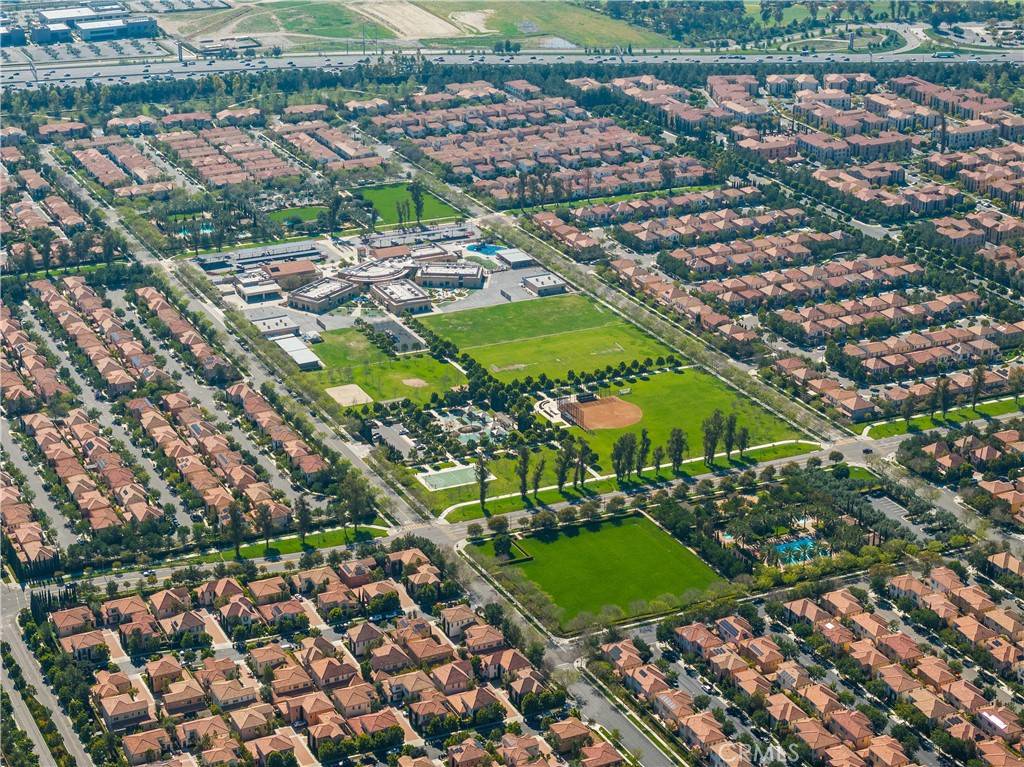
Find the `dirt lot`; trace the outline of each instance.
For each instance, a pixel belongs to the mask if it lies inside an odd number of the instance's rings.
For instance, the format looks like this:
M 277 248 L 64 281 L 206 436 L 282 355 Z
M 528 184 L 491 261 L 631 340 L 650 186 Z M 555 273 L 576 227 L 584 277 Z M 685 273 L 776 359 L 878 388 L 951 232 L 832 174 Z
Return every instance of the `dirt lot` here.
M 625 401 L 616 396 L 602 398 L 593 402 L 579 403 L 581 413 L 580 426 L 587 430 L 624 428 L 640 421 L 644 415 L 642 409 L 636 405 Z
M 455 25 L 410 2 L 403 0 L 389 0 L 389 2 L 357 2 L 349 6 L 352 10 L 394 31 L 397 37 L 403 39 L 424 39 L 462 36 L 463 32 Z

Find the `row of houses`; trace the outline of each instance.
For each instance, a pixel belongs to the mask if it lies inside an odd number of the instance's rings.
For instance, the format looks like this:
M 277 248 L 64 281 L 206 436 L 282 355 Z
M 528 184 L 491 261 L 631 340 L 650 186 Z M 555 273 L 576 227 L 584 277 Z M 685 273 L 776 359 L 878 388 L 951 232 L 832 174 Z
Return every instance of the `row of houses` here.
M 597 241 L 587 233 L 581 231 L 576 227 L 563 221 L 557 214 L 551 211 L 542 211 L 532 215 L 532 221 L 545 233 L 556 241 L 565 249 L 579 257 L 584 258 L 597 255 L 600 249 Z
M 0 389 L 7 413 L 13 415 L 36 411 L 42 404 L 52 402 L 57 396 L 70 394 L 68 387 L 63 383 L 45 355 L 41 353 L 38 346 L 23 329 L 21 324 L 6 305 L 0 305 L 0 349 L 3 355 L 0 359 Z
M 866 611 L 846 588 L 826 594 L 816 602 L 801 598 L 783 605 L 789 622 L 810 624 L 835 650 L 848 657 L 885 689 L 890 704 L 907 703 L 921 713 L 932 727 L 940 727 L 952 737 L 975 745 L 988 764 L 1007 764 L 998 757 L 1010 757 L 1009 747 L 1019 742 L 1022 729 L 1016 714 L 998 703 L 990 703 L 977 687 L 956 673 L 939 655 L 928 652 L 906 634 L 895 630 L 874 614 Z M 895 576 L 890 583 L 890 592 L 895 599 L 909 598 L 916 606 L 936 612 L 944 622 L 961 635 L 978 637 L 976 626 L 988 632 L 999 657 L 1011 657 L 1021 652 L 1001 650 L 1014 644 L 979 622 L 978 609 L 986 605 L 993 613 L 985 620 L 994 625 L 1005 623 L 1014 631 L 1019 617 L 992 604 L 978 586 L 965 586 L 949 568 L 934 568 L 926 583 L 910 575 Z M 775 697 L 770 702 L 769 713 L 774 721 L 798 724 L 803 709 L 792 709 L 793 701 Z M 826 736 L 808 746 L 828 764 L 837 764 L 837 745 Z M 832 693 L 813 702 L 802 696 L 825 721 L 840 708 Z M 827 729 L 852 749 L 864 744 L 848 741 L 853 732 L 832 726 Z M 907 765 L 910 759 L 894 755 L 887 758 L 885 764 Z M 887 745 L 902 752 L 897 741 Z M 866 738 L 869 733 L 858 727 Z
M 933 220 L 931 224 L 934 235 L 944 244 L 959 252 L 970 252 L 980 250 L 986 243 L 997 245 L 1024 237 L 1024 220 L 1014 216 L 990 209 L 970 213 L 962 218 L 944 217 Z
M 749 213 L 731 208 L 725 208 L 686 215 L 649 219 L 638 222 L 625 222 L 618 229 L 618 236 L 632 246 L 640 250 L 659 250 L 679 244 L 686 245 L 717 240 L 724 240 L 798 226 L 804 222 L 805 214 L 801 208 L 794 208 L 779 210 L 771 209 L 758 213 Z
M 78 349 L 88 358 L 102 380 L 107 394 L 113 397 L 132 391 L 140 384 L 165 379 L 166 375 L 156 363 L 155 357 L 91 287 L 86 284 L 84 276 L 73 275 L 62 278 L 60 282 L 63 293 L 48 279 L 40 279 L 29 283 L 29 288 L 53 316 Z
M 944 387 L 952 401 L 970 401 L 974 387 L 973 371 L 962 370 L 946 374 L 942 373 L 929 377 L 924 377 L 912 384 L 903 384 L 883 388 L 875 398 L 877 403 L 900 407 L 908 400 L 912 401 L 915 410 L 933 409 L 934 397 L 939 386 Z M 985 368 L 979 396 L 988 397 L 1006 393 L 1010 389 L 1009 378 L 1012 367 L 1006 366 L 993 366 Z
M 93 532 L 119 526 L 126 520 L 141 524 L 162 518 L 163 514 L 153 503 L 147 490 L 101 430 L 100 426 L 83 409 L 75 408 L 65 416 L 55 420 L 40 412 L 22 416 L 22 425 L 27 435 L 32 438 L 45 464 L 57 477 L 61 485 Z
M 275 132 L 296 150 L 300 152 L 315 165 L 322 166 L 331 171 L 343 171 L 358 167 L 370 167 L 382 165 L 384 159 L 375 153 L 372 148 L 358 142 L 340 130 L 332 127 L 322 120 L 313 120 L 294 123 L 283 123 L 275 127 Z
M 902 166 L 892 163 L 873 163 L 863 166 L 850 166 L 838 169 L 818 169 L 814 171 L 813 178 L 834 190 L 861 202 L 880 205 L 887 211 L 903 217 L 911 212 L 921 215 L 936 215 L 962 202 L 963 196 L 958 188 L 944 184 L 922 184 L 893 191 L 884 187 L 902 184 L 904 176 Z
M 935 153 L 925 159 L 925 167 L 946 177 L 956 177 L 968 191 L 1003 201 L 1015 212 L 1024 212 L 1024 145 L 1016 142 L 996 147 L 986 147 L 970 152 Z
M 236 375 L 233 366 L 225 357 L 211 347 L 204 337 L 178 310 L 158 288 L 147 286 L 134 290 L 133 295 L 136 300 L 145 306 L 147 311 L 166 327 L 171 338 L 188 352 L 195 361 L 199 374 L 207 381 L 230 379 Z
M 678 215 L 754 203 L 762 199 L 760 190 L 752 186 L 732 187 L 685 193 L 679 195 L 629 199 L 611 203 L 600 203 L 573 208 L 570 213 L 575 221 L 590 226 L 611 224 L 672 214 Z
M 672 251 L 667 255 L 688 271 L 697 274 L 726 273 L 760 269 L 766 266 L 807 263 L 817 254 L 824 251 L 837 249 L 847 238 L 842 231 L 827 233 L 809 230 L 803 230 L 789 233 L 738 239 L 727 242 L 681 248 Z
M 801 397 L 811 400 L 818 398 L 828 406 L 833 408 L 852 421 L 862 421 L 873 417 L 877 411 L 876 405 L 861 395 L 855 388 L 842 383 L 833 376 L 813 366 L 808 361 L 795 356 L 777 359 L 773 366 L 775 370 L 794 384 Z
M 118 135 L 106 135 L 70 142 L 67 148 L 76 161 L 105 188 L 113 190 L 123 186 L 154 183 L 166 178 L 166 172 L 149 158 L 142 154 L 134 144 Z
M 198 132 L 182 130 L 159 134 L 154 140 L 161 147 L 172 152 L 176 159 L 186 163 L 193 169 L 203 182 L 215 187 L 248 182 L 264 182 L 303 175 L 301 169 L 290 161 L 280 158 L 238 127 L 204 129 Z
M 697 283 L 696 292 L 711 296 L 733 311 L 752 310 L 764 305 L 790 304 L 823 297 L 827 294 L 850 294 L 887 287 L 901 287 L 916 282 L 923 277 L 924 268 L 897 256 L 883 256 L 871 258 L 861 256 L 835 260 L 822 264 L 802 266 Z
M 620 280 L 635 290 L 649 296 L 663 306 L 685 318 L 697 327 L 705 331 L 718 333 L 728 340 L 738 344 L 749 344 L 757 339 L 757 334 L 734 321 L 728 316 L 716 311 L 657 271 L 648 270 L 632 259 L 622 258 L 611 262 L 609 266 Z
M 216 427 L 208 421 L 196 403 L 182 392 L 163 395 L 160 399 L 161 409 L 156 408 L 146 397 L 127 402 L 127 410 L 167 460 L 173 463 L 177 471 L 210 513 L 216 514 L 221 525 L 226 527 L 230 521 L 230 507 L 244 497 L 251 509 L 249 523 L 254 523 L 257 509 L 266 508 L 276 528 L 284 527 L 292 517 L 289 507 L 277 500 L 270 485 L 259 478 L 256 470 Z
M 229 399 L 240 407 L 246 419 L 262 434 L 268 438 L 273 448 L 285 456 L 290 466 L 307 478 L 321 474 L 329 468 L 327 462 L 306 443 L 299 435 L 266 400 L 263 396 L 255 391 L 247 383 L 236 383 L 227 389 L 226 393 Z
M 1006 323 L 965 327 L 958 326 L 902 334 L 880 340 L 846 344 L 842 349 L 843 356 L 861 363 L 868 377 L 876 380 L 912 374 L 919 374 L 952 366 L 958 367 L 998 357 L 1001 349 L 1018 346 L 1024 339 L 1024 323 Z
M 957 439 L 941 438 L 922 446 L 921 451 L 936 462 L 937 471 L 944 477 L 967 466 L 983 473 L 987 471 L 1010 455 L 1019 457 L 1024 449 L 1024 443 L 1021 439 L 1021 433 L 1015 429 L 1006 429 L 995 433 L 985 439 L 972 435 L 966 435 Z M 1015 492 L 1016 488 L 1013 483 L 997 479 L 987 480 L 983 489 L 995 495 Z M 1019 508 L 1020 502 L 1017 497 L 1009 496 Z
M 431 109 L 420 112 L 402 112 L 372 117 L 371 123 L 391 138 L 405 137 L 419 139 L 429 136 L 441 136 L 451 133 L 461 133 L 494 130 L 505 130 L 519 126 L 539 125 L 571 119 L 584 119 L 587 113 L 571 99 L 562 97 L 545 97 L 527 102 L 515 101 L 470 105 L 449 108 Z
M 953 294 L 940 294 L 927 301 L 913 302 L 902 292 L 890 292 L 832 303 L 824 303 L 792 309 L 779 309 L 774 314 L 778 320 L 799 329 L 802 336 L 814 344 L 838 336 L 854 336 L 860 334 L 866 324 L 873 321 L 882 321 L 892 328 L 897 329 L 948 320 L 967 313 L 973 313 L 980 305 L 980 297 L 974 290 Z
M 59 549 L 51 540 L 49 535 L 39 522 L 36 514 L 13 477 L 6 472 L 0 470 L 0 523 L 6 543 L 5 554 L 9 559 L 14 558 L 12 564 L 16 572 L 28 574 L 37 574 L 52 568 L 59 556 Z

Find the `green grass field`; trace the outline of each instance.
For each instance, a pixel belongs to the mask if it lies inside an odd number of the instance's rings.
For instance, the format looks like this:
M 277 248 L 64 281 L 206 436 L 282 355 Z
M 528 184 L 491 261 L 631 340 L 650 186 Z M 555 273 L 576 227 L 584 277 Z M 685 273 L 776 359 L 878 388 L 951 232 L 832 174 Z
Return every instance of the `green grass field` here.
M 602 473 L 611 471 L 609 458 L 614 441 L 621 435 L 630 431 L 638 434 L 642 428 L 647 428 L 654 446 L 665 445 L 671 429 L 678 427 L 687 433 L 690 444 L 690 456 L 701 455 L 701 423 L 717 408 L 727 415 L 736 412 L 739 426 L 746 426 L 750 433 L 750 446 L 801 437 L 786 423 L 732 390 L 711 375 L 696 369 L 687 369 L 679 372 L 664 372 L 623 385 L 631 391 L 620 395 L 614 386 L 611 393 L 643 409 L 643 417 L 637 424 L 621 429 L 602 429 L 589 432 L 574 426 L 572 432 L 587 440 L 600 457 Z
M 644 517 L 628 517 L 594 526 L 587 525 L 558 532 L 532 535 L 516 542 L 533 559 L 512 565 L 547 596 L 561 612 L 560 624 L 564 627 L 583 613 L 598 615 L 607 607 L 619 608 L 625 616 L 641 614 L 650 610 L 651 602 L 667 595 L 684 598 L 697 596 L 721 578 L 692 552 Z M 502 567 L 493 557 L 493 548 L 489 542 L 469 548 L 481 554 L 491 569 Z
M 254 5 L 240 22 L 235 25 L 234 32 L 244 34 L 286 32 L 328 38 L 360 39 L 365 28 L 366 38 L 387 39 L 393 38 L 393 33 L 381 25 L 375 24 L 354 13 L 338 2 L 305 2 L 301 0 L 283 0 L 279 2 L 262 3 Z
M 465 377 L 453 366 L 439 362 L 425 353 L 391 359 L 371 343 L 365 335 L 355 328 L 323 332 L 323 342 L 310 346 L 324 364 L 324 369 L 300 374 L 308 381 L 325 390 L 340 385 L 357 383 L 373 400 L 380 401 L 407 398 L 419 404 L 428 403 L 433 392 L 441 393 L 466 382 Z
M 321 212 L 327 209 L 323 206 L 302 206 L 282 209 L 271 212 L 267 217 L 272 221 L 283 223 L 293 219 L 306 222 L 315 220 Z
M 369 200 L 375 207 L 380 217 L 378 223 L 384 225 L 398 224 L 398 217 L 396 207 L 396 203 L 400 201 L 408 201 L 410 205 L 410 215 L 414 215 L 407 184 L 399 183 L 358 189 L 358 194 L 364 199 Z M 421 221 L 453 220 L 459 216 L 459 211 L 429 192 L 424 193 L 424 208 Z
M 564 378 L 570 369 L 579 372 L 595 370 L 633 360 L 668 356 L 671 350 L 638 329 L 582 295 L 573 294 L 424 317 L 423 322 L 431 330 L 454 343 L 463 352 L 468 353 L 498 379 L 507 382 L 529 376 L 536 380 L 542 372 L 550 378 Z
M 480 0 L 461 0 L 454 2 L 443 0 L 420 0 L 416 4 L 432 13 L 453 23 L 467 31 L 467 36 L 431 41 L 438 45 L 460 46 L 464 45 L 487 46 L 499 40 L 508 39 L 521 41 L 526 48 L 543 37 L 558 37 L 584 47 L 606 47 L 631 45 L 635 48 L 677 47 L 678 43 L 653 31 L 638 28 L 572 3 L 555 0 L 540 2 L 509 0 L 502 2 L 484 2 Z M 464 14 L 479 14 L 485 19 L 482 29 L 476 21 L 468 26 Z

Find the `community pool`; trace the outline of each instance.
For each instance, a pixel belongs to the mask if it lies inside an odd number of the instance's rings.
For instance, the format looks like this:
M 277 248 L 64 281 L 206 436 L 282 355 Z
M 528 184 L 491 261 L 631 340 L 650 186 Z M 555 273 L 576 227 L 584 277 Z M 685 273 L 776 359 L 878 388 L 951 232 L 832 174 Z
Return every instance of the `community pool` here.
M 780 561 L 784 564 L 791 564 L 806 561 L 812 558 L 815 553 L 815 543 L 813 538 L 805 537 L 774 545 L 774 549 L 778 552 Z
M 501 246 L 485 243 L 474 243 L 467 246 L 467 250 L 489 256 L 494 256 L 505 249 Z

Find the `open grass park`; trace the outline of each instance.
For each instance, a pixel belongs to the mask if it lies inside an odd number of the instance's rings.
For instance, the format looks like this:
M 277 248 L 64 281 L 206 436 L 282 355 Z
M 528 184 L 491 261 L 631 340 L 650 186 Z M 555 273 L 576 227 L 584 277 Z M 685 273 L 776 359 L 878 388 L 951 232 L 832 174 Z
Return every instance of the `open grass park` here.
M 555 0 L 540 2 L 513 0 L 498 2 L 475 0 L 420 0 L 415 4 L 464 32 L 464 36 L 436 39 L 435 44 L 458 46 L 468 45 L 479 46 L 506 39 L 517 41 L 525 47 L 566 47 L 563 41 L 585 47 L 632 46 L 636 48 L 674 47 L 679 45 L 670 38 L 653 31 L 636 27 L 596 12 L 574 3 Z
M 440 394 L 465 382 L 465 377 L 454 366 L 440 362 L 425 353 L 400 356 L 394 360 L 371 343 L 363 333 L 354 328 L 323 332 L 323 342 L 311 347 L 324 365 L 324 369 L 299 374 L 307 381 L 331 394 L 335 387 L 357 387 L 374 402 L 406 398 L 418 404 L 428 403 L 433 392 Z M 340 404 L 362 404 L 358 402 L 344 403 L 338 397 Z M 352 394 L 353 389 L 343 389 Z
M 411 198 L 408 191 L 408 183 L 397 183 L 363 188 L 357 191 L 360 197 L 371 202 L 379 215 L 378 224 L 386 226 L 399 223 L 396 204 L 403 201 L 410 203 L 410 215 L 414 215 Z M 456 220 L 460 212 L 430 192 L 424 191 L 424 208 L 421 219 L 422 222 L 439 222 Z
M 553 379 L 564 378 L 570 370 L 578 372 L 592 371 L 638 359 L 665 357 L 671 353 L 668 348 L 610 311 L 581 295 L 571 294 L 426 317 L 422 321 L 431 330 L 474 358 L 500 381 L 522 380 L 529 376 L 536 380 L 542 373 Z
M 897 418 L 872 425 L 867 429 L 867 436 L 877 439 L 910 433 L 942 428 L 955 428 L 972 421 L 988 419 L 1021 411 L 1019 404 L 1012 396 L 978 403 L 977 407 L 966 406 L 949 410 L 944 417 L 941 413 L 917 415 L 908 420 Z
M 552 602 L 559 629 L 565 629 L 585 615 L 593 616 L 608 615 L 618 618 L 640 615 L 669 609 L 680 601 L 698 598 L 721 578 L 694 553 L 642 515 L 532 534 L 516 541 L 519 551 L 513 548 L 514 563 L 505 564 L 496 558 L 491 541 L 471 545 L 466 549 L 506 586 L 527 599 L 530 585 Z M 510 570 L 512 578 L 501 578 L 501 570 Z
M 610 470 L 609 458 L 614 441 L 628 431 L 638 433 L 646 427 L 654 446 L 665 445 L 672 428 L 681 428 L 689 436 L 690 456 L 701 454 L 701 423 L 718 408 L 727 416 L 731 413 L 737 414 L 738 426 L 748 428 L 750 436 L 749 444 L 753 446 L 800 438 L 800 434 L 785 422 L 729 388 L 714 376 L 695 368 L 688 368 L 680 371 L 663 372 L 644 378 L 624 380 L 622 384 L 605 389 L 606 393 L 638 408 L 636 423 L 622 428 L 606 428 L 587 431 L 577 426 L 571 427 L 574 434 L 585 439 L 597 453 L 606 472 Z

